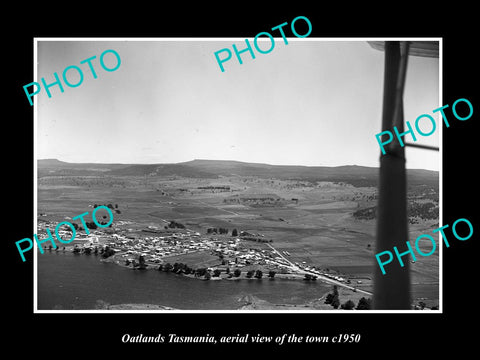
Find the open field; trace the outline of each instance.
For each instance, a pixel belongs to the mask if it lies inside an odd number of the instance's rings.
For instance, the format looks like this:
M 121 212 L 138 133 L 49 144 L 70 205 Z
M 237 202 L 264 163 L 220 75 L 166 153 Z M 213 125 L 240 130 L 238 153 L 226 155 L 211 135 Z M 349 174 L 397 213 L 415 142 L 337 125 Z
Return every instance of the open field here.
M 375 218 L 367 218 L 372 214 L 358 210 L 376 207 L 376 187 L 374 181 L 365 176 L 344 175 L 345 181 L 341 181 L 341 175 L 335 174 L 316 177 L 310 171 L 303 179 L 299 176 L 281 176 L 271 170 L 256 177 L 254 169 L 248 168 L 239 174 L 231 169 L 220 175 L 219 167 L 204 168 L 197 176 L 189 175 L 186 171 L 196 168 L 182 167 L 182 177 L 171 173 L 165 174 L 146 165 L 142 169 L 149 173 L 136 173 L 130 168 L 124 174 L 119 164 L 111 172 L 100 166 L 97 172 L 88 167 L 88 175 L 79 168 L 75 174 L 64 165 L 56 167 L 52 165 L 45 168 L 39 167 L 38 192 L 38 214 L 45 214 L 38 219 L 50 221 L 68 220 L 86 211 L 90 213 L 84 220 L 92 222 L 91 215 L 94 205 L 113 204 L 120 212 L 115 212 L 111 232 L 126 231 L 136 237 L 149 236 L 141 231 L 150 225 L 162 229 L 172 220 L 183 224 L 190 230 L 205 234 L 208 228 L 227 228 L 230 233 L 234 229 L 254 234 L 259 238 L 272 240 L 271 244 L 291 262 L 315 267 L 349 278 L 357 288 L 372 292 L 372 282 L 375 263 Z M 411 265 L 413 299 L 421 298 L 432 305 L 438 305 L 439 258 L 438 251 L 431 256 L 422 258 Z M 410 200 L 429 202 L 438 210 L 438 188 L 428 185 L 425 190 L 422 182 L 416 178 L 409 189 Z M 415 217 L 410 226 L 411 239 L 436 227 L 438 220 Z M 207 265 L 218 263 L 213 256 L 200 253 L 193 253 L 187 255 L 171 257 L 168 261 L 172 263 L 187 259 Z M 255 241 L 242 240 L 242 246 L 259 246 Z M 428 184 L 433 183 L 429 177 Z
M 206 251 L 200 251 L 192 253 L 179 255 L 165 256 L 163 261 L 173 264 L 177 262 L 182 262 L 188 264 L 193 264 L 197 267 L 210 267 L 218 265 L 221 263 L 217 256 L 212 255 Z

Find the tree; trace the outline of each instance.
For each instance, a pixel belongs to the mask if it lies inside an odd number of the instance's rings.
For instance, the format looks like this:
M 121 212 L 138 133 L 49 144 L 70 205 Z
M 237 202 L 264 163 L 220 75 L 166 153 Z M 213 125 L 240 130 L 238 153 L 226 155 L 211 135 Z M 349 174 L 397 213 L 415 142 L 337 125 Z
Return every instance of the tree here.
M 268 274 L 268 277 L 272 279 L 273 279 L 276 274 L 277 273 L 273 270 L 270 270 Z
M 198 277 L 204 276 L 207 271 L 207 269 L 205 268 L 198 268 L 195 272 L 195 276 L 200 276 Z
M 334 285 L 333 288 L 333 294 L 334 296 L 338 296 L 338 289 L 337 285 Z
M 331 304 L 333 300 L 333 295 L 332 293 L 328 293 L 325 299 L 324 303 L 327 304 Z
M 166 263 L 163 267 L 163 271 L 168 272 L 170 272 L 173 268 L 173 267 L 170 263 Z
M 177 268 L 174 272 L 178 274 L 181 274 L 185 272 L 185 264 L 181 263 L 180 262 L 177 266 Z
M 215 269 L 213 273 L 213 277 L 219 277 L 221 273 L 222 272 L 218 269 Z
M 369 298 L 362 297 L 359 301 L 356 308 L 358 310 L 370 310 L 371 308 L 371 299 Z
M 211 276 L 210 272 L 208 271 L 206 271 L 204 277 L 206 280 L 210 280 Z
M 232 236 L 238 236 L 238 233 L 237 229 L 233 229 L 232 232 Z
M 263 275 L 263 272 L 262 271 L 258 269 L 257 271 L 256 269 L 255 276 L 257 279 L 261 279 Z
M 233 274 L 234 274 L 235 277 L 239 277 L 241 274 L 241 270 L 237 268 L 238 269 L 235 269 Z
M 338 293 L 338 289 L 336 284 L 335 286 L 334 284 L 332 293 L 327 294 L 324 304 L 331 304 L 336 310 L 340 305 L 340 303 Z
M 185 226 L 182 224 L 172 220 L 168 225 L 169 228 L 176 228 L 185 229 Z
M 115 251 L 113 249 L 108 246 L 106 246 L 104 251 L 103 252 L 102 256 L 103 258 L 107 258 L 115 254 Z
M 254 274 L 254 270 L 249 270 L 246 275 L 247 278 L 251 278 Z
M 338 294 L 333 296 L 332 304 L 331 304 L 334 309 L 338 309 L 339 305 L 340 307 L 340 303 L 339 299 Z
M 146 269 L 145 259 L 143 255 L 140 255 L 138 260 L 139 262 L 139 269 Z
M 86 222 L 87 228 L 95 230 L 96 228 L 97 230 L 97 226 L 96 223 L 92 221 L 93 222 Z
M 354 309 L 355 305 L 353 301 L 352 300 L 348 300 L 348 301 L 341 305 L 341 308 L 345 310 L 350 310 Z

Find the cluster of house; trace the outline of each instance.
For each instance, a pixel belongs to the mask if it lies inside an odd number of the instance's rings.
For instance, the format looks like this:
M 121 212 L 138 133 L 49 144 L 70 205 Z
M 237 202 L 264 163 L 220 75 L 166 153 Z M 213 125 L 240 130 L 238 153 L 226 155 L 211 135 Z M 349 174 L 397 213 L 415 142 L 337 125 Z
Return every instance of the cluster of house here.
M 82 247 L 107 246 L 112 249 L 127 260 L 133 261 L 141 255 L 147 263 L 156 263 L 158 264 L 168 262 L 168 257 L 185 254 L 202 251 L 209 251 L 213 254 L 217 255 L 225 266 L 234 266 L 239 268 L 250 265 L 265 265 L 279 269 L 280 268 L 289 269 L 291 264 L 271 249 L 251 248 L 245 246 L 240 237 L 225 237 L 221 236 L 217 237 L 207 236 L 188 230 L 185 230 L 168 234 L 139 237 L 128 234 L 112 234 L 107 236 L 103 235 L 101 241 L 98 240 L 98 234 L 93 233 L 84 239 Z
M 93 231 L 88 235 L 77 237 L 71 245 L 85 249 L 103 248 L 108 247 L 129 261 L 133 261 L 142 256 L 146 262 L 159 264 L 168 262 L 168 258 L 172 256 L 204 251 L 209 251 L 221 259 L 222 265 L 239 268 L 251 265 L 258 265 L 267 267 L 284 273 L 301 272 L 307 271 L 313 274 L 322 275 L 341 282 L 346 282 L 345 278 L 324 272 L 302 263 L 293 263 L 287 260 L 290 255 L 289 251 L 283 251 L 282 257 L 272 248 L 264 248 L 257 246 L 253 248 L 249 247 L 247 242 L 242 242 L 241 236 L 237 237 L 202 235 L 200 233 L 185 229 L 169 233 L 158 233 L 156 229 L 144 230 L 155 234 L 150 236 L 136 236 L 130 233 L 119 233 L 107 234 L 103 232 Z M 48 222 L 38 222 L 39 229 L 48 226 Z M 65 230 L 59 229 L 62 236 Z
M 213 242 L 201 240 L 200 233 L 187 231 L 186 233 L 182 232 L 170 234 L 163 236 L 150 236 L 142 237 L 124 236 L 116 234 L 113 235 L 114 242 L 110 244 L 117 252 L 125 252 L 122 256 L 132 258 L 138 256 L 143 256 L 146 261 L 157 263 L 162 262 L 162 258 L 166 256 L 179 255 L 203 250 L 207 250 L 211 248 Z
M 276 267 L 283 267 L 287 268 L 290 264 L 284 259 L 277 255 L 274 250 L 262 249 L 257 249 L 238 246 L 241 239 L 239 237 L 233 241 L 229 240 L 228 244 L 221 244 L 213 251 L 225 260 L 225 265 L 240 267 L 251 265 L 268 265 Z
M 89 235 L 78 234 L 74 242 L 68 245 L 82 249 L 89 249 L 109 247 L 126 259 L 133 260 L 142 255 L 146 262 L 157 263 L 167 262 L 169 256 L 181 255 L 201 251 L 210 251 L 219 257 L 225 265 L 240 267 L 257 264 L 262 265 L 270 264 L 280 266 L 289 264 L 280 257 L 275 256 L 275 252 L 268 250 L 247 248 L 240 245 L 241 237 L 203 236 L 199 233 L 189 230 L 181 230 L 171 233 L 160 234 L 152 226 L 151 230 L 147 228 L 145 232 L 153 232 L 153 236 L 135 236 L 129 232 L 121 233 L 106 234 L 102 231 L 91 230 Z M 60 229 L 58 233 L 66 238 L 70 237 L 65 229 Z M 38 227 L 43 229 L 50 224 L 47 222 L 39 222 Z

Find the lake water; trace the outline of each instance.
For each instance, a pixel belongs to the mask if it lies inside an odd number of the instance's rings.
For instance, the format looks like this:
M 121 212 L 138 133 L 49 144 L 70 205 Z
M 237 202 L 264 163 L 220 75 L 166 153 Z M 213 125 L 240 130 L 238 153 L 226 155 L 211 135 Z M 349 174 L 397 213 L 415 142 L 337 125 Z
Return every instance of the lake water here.
M 245 304 L 238 300 L 246 295 L 252 295 L 272 303 L 301 304 L 320 297 L 331 290 L 331 286 L 318 281 L 314 282 L 274 279 L 230 281 L 226 280 L 216 281 L 204 281 L 193 279 L 170 273 L 165 273 L 154 270 L 135 271 L 114 264 L 101 262 L 99 256 L 91 255 L 75 255 L 69 252 L 47 252 L 38 255 L 38 310 L 63 309 L 73 309 L 77 310 L 94 309 L 98 299 L 111 304 L 138 303 L 156 304 L 186 310 L 234 310 Z

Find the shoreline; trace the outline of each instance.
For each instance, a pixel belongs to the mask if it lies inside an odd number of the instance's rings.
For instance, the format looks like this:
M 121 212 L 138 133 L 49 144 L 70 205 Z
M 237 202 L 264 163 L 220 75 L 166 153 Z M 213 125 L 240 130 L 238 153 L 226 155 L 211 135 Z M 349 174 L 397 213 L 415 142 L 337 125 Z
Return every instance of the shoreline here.
M 222 280 L 231 281 L 250 280 L 252 281 L 267 280 L 271 281 L 278 280 L 299 280 L 306 281 L 304 275 L 300 274 L 288 274 L 276 273 L 274 277 L 272 278 L 265 275 L 260 278 L 252 277 L 247 277 L 245 272 L 242 272 L 240 276 L 236 277 L 234 276 L 230 277 L 224 272 L 221 273 L 220 276 L 213 276 L 212 274 L 210 278 L 206 278 L 203 276 L 195 276 L 194 274 L 176 273 L 178 272 L 158 270 L 158 265 L 146 264 L 146 267 L 143 269 L 135 268 L 130 265 L 126 265 L 122 264 L 119 260 L 114 258 L 115 255 L 105 259 L 103 258 L 100 259 L 101 262 L 111 263 L 134 271 L 157 271 L 165 273 L 170 274 L 181 276 L 188 278 L 193 279 L 204 281 L 218 281 Z M 314 282 L 318 280 L 308 281 L 309 282 Z
M 305 278 L 305 274 L 285 273 L 275 273 L 274 277 L 269 277 L 267 272 L 265 269 L 265 275 L 259 278 L 253 276 L 248 278 L 245 271 L 241 272 L 240 276 L 236 277 L 234 276 L 230 277 L 225 272 L 221 272 L 219 276 L 210 275 L 207 279 L 205 276 L 196 276 L 193 274 L 188 274 L 171 271 L 158 270 L 159 264 L 146 263 L 144 269 L 137 268 L 130 265 L 125 265 L 123 259 L 116 257 L 120 254 L 116 254 L 106 258 L 100 257 L 99 261 L 101 262 L 110 263 L 130 270 L 139 271 L 157 271 L 165 273 L 169 273 L 180 276 L 196 280 L 205 281 L 251 281 L 251 282 L 268 280 L 266 281 L 302 281 L 306 283 L 318 283 L 325 286 L 332 286 L 337 282 L 331 282 L 319 276 L 314 280 Z M 358 292 L 365 294 L 362 296 L 371 296 L 371 294 L 367 293 L 363 288 L 350 285 L 336 285 L 352 293 Z M 101 254 L 91 254 L 87 256 L 97 256 Z M 73 248 L 67 249 L 67 251 L 72 252 Z M 87 255 L 85 254 L 75 254 L 78 255 Z
M 302 304 L 272 303 L 266 300 L 260 298 L 254 299 L 251 294 L 250 297 L 238 300 L 240 305 L 233 310 L 334 310 L 331 306 L 323 303 L 322 297 Z M 289 280 L 297 281 L 301 280 L 310 283 L 313 281 L 307 281 L 302 274 L 275 274 L 275 278 L 271 278 L 267 275 L 260 278 L 251 277 L 247 279 L 245 271 L 238 277 L 228 277 L 226 273 L 222 272 L 220 276 L 208 278 L 197 276 L 190 274 L 178 273 L 171 271 L 159 271 L 162 272 L 168 272 L 185 277 L 205 281 L 218 281 L 222 280 L 233 281 L 250 280 L 253 282 L 261 280 L 275 281 Z M 104 306 L 95 308 L 99 310 L 183 310 L 166 306 L 154 304 L 145 304 L 119 304 L 113 305 L 107 304 Z M 369 297 L 350 289 L 339 287 L 339 293 L 342 301 L 351 300 L 356 304 L 361 297 Z M 121 258 L 118 258 L 114 255 L 107 258 L 99 257 L 100 254 L 92 254 L 87 256 L 93 256 L 98 258 L 91 260 L 109 263 L 132 270 L 141 270 L 130 266 L 125 265 Z M 158 265 L 148 264 L 145 270 L 158 271 Z M 329 284 L 321 279 L 318 279 L 321 286 Z M 428 299 L 428 302 L 439 303 L 434 299 Z M 72 253 L 71 249 L 66 249 L 65 252 Z M 82 256 L 87 254 L 72 254 Z M 57 251 L 50 251 L 49 252 L 54 253 Z M 61 252 L 61 249 L 56 252 Z M 430 308 L 430 305 L 425 308 Z

